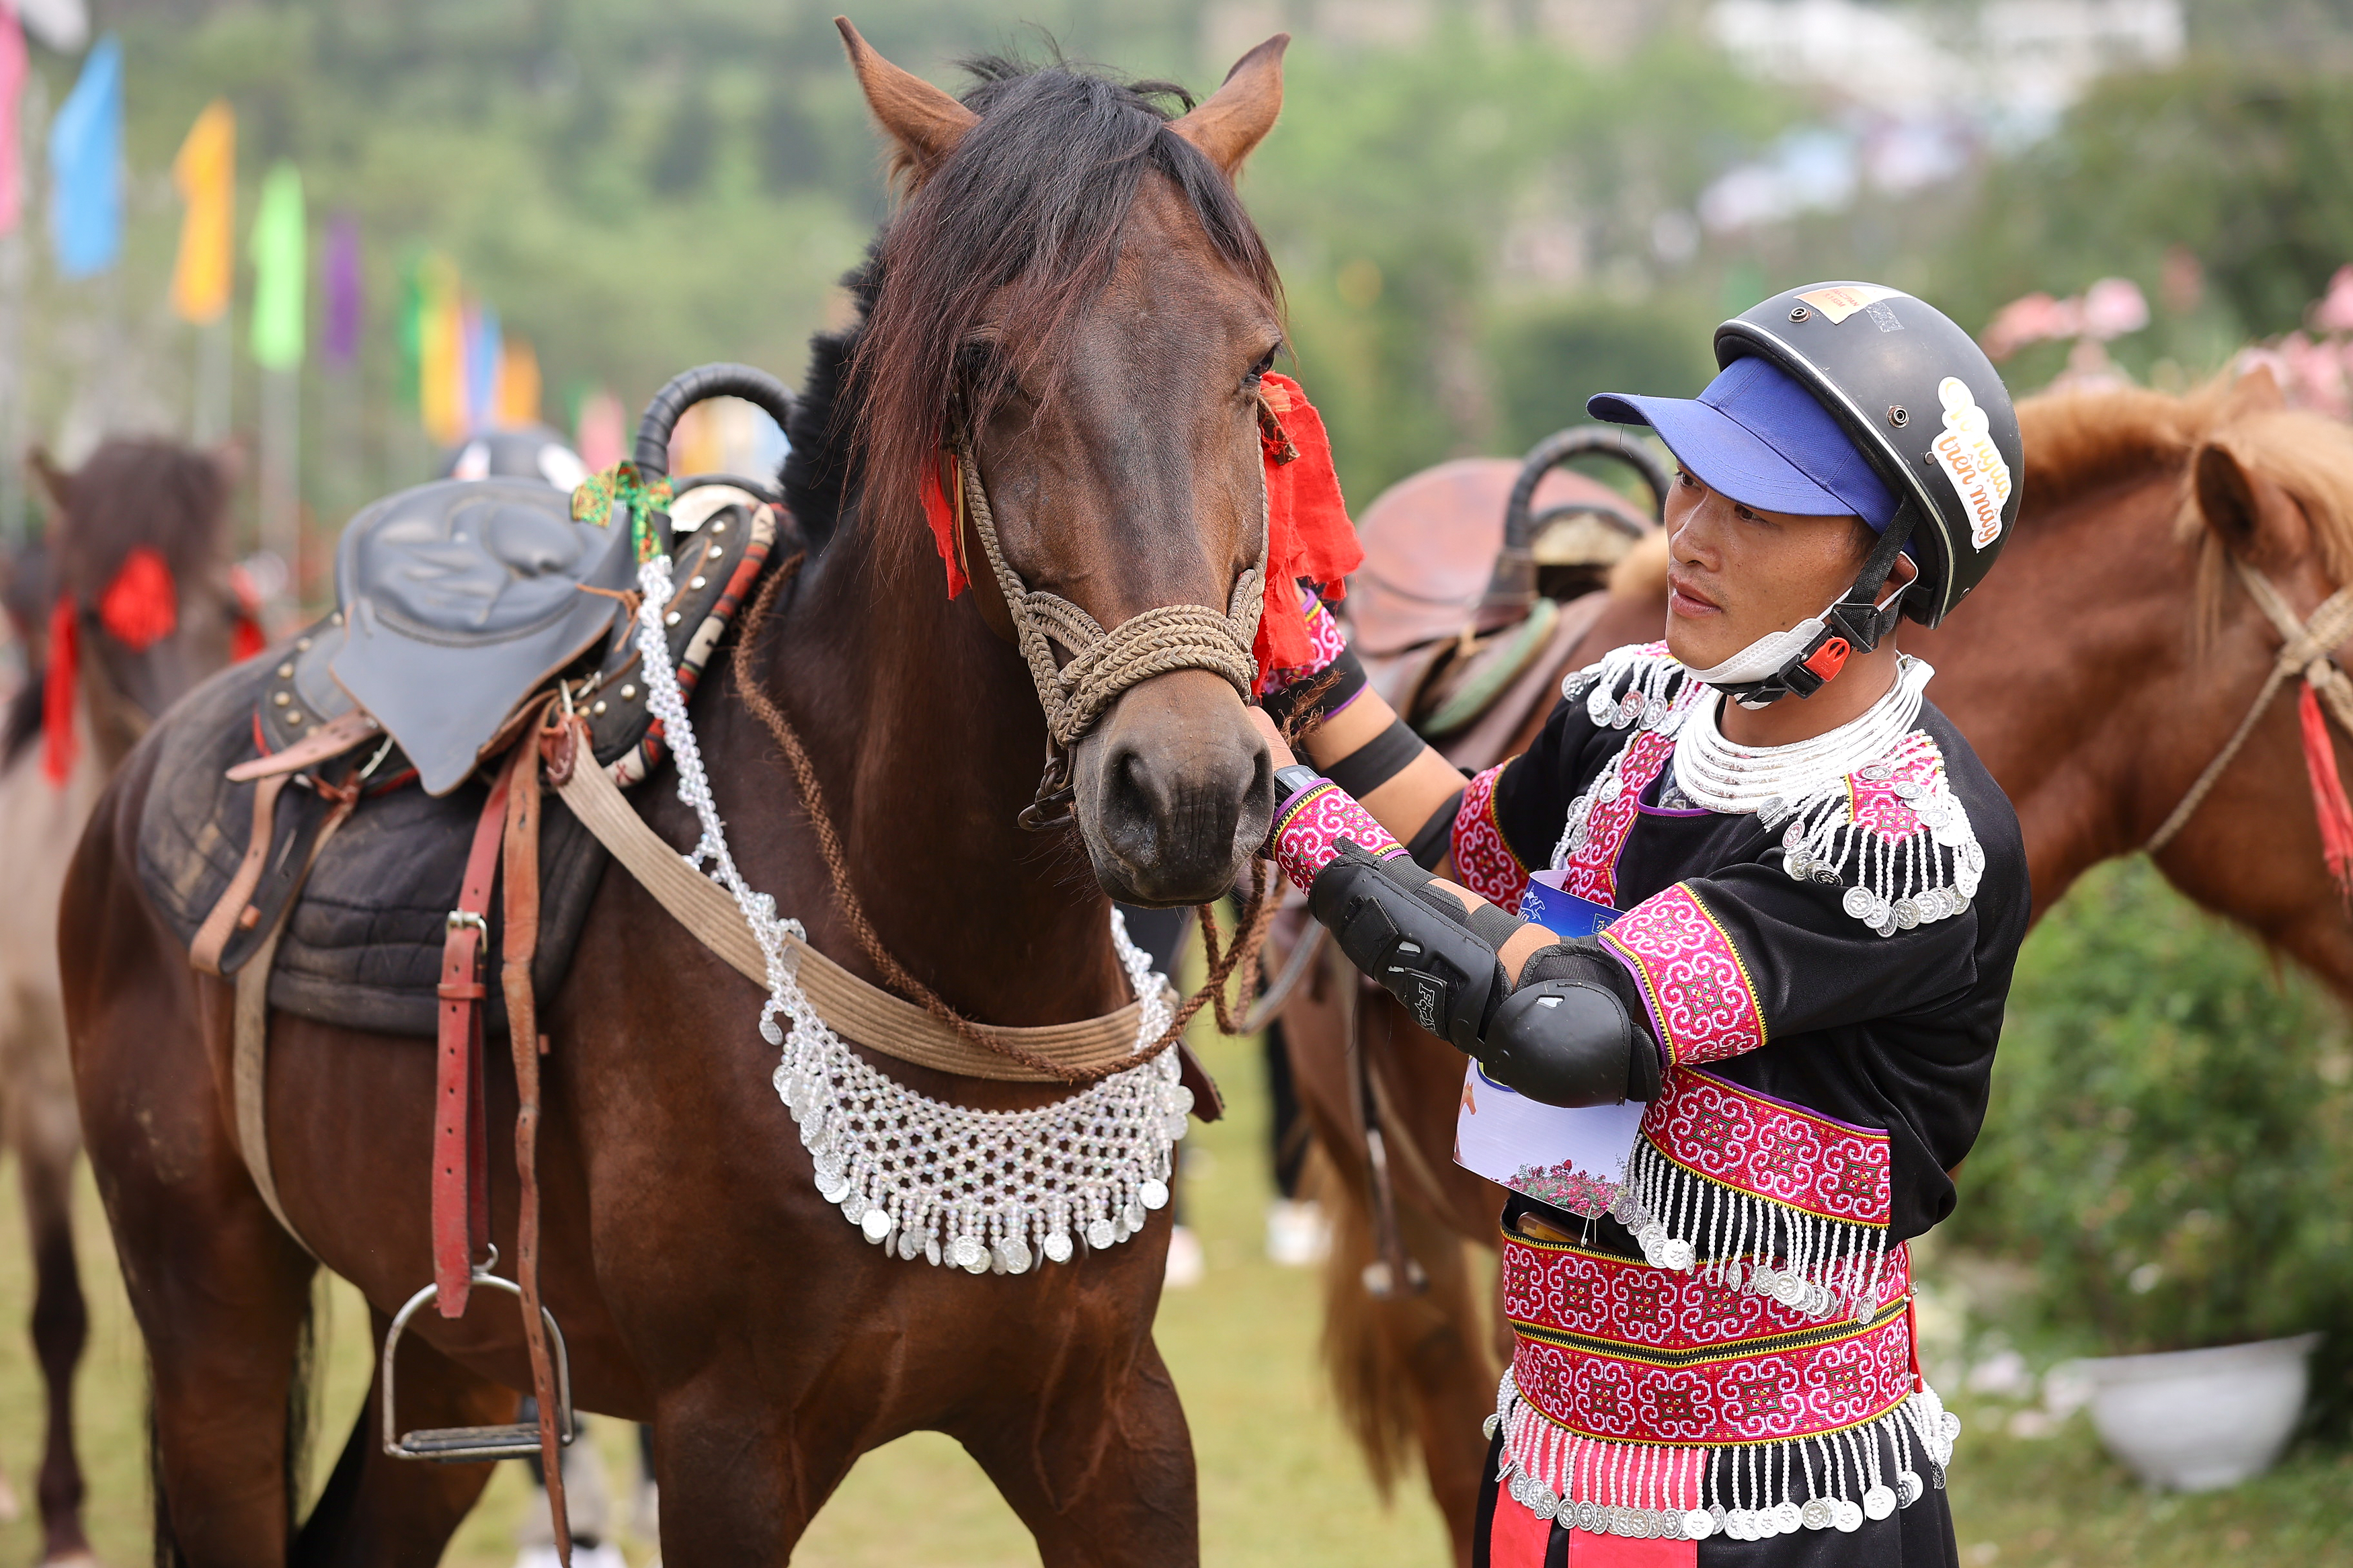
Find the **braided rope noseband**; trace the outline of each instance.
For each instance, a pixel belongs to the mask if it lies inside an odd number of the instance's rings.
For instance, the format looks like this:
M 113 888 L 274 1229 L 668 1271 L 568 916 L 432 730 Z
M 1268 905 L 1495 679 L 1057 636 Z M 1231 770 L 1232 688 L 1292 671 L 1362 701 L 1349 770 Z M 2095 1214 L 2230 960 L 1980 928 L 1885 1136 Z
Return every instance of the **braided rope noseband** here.
M 1020 816 L 1021 826 L 1035 831 L 1067 822 L 1074 793 L 1069 772 L 1068 752 L 1128 689 L 1157 676 L 1189 668 L 1208 670 L 1227 679 L 1247 703 L 1259 672 L 1254 642 L 1263 605 L 1263 579 L 1269 545 L 1268 499 L 1262 469 L 1260 537 L 1253 562 L 1238 574 L 1225 612 L 1198 605 L 1162 605 L 1138 613 L 1107 631 L 1084 609 L 1059 595 L 1029 589 L 1005 557 L 985 487 L 968 454 L 959 447 L 951 451 L 958 520 L 968 514 L 1015 627 L 1017 644 L 1032 677 L 1049 730 L 1048 760 L 1036 799 Z

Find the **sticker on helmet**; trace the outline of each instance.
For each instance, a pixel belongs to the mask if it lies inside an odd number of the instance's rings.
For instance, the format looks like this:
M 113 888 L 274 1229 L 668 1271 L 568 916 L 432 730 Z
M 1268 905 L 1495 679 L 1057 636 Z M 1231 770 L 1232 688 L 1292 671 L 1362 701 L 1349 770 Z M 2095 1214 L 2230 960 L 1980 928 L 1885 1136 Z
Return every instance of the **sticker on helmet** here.
M 1947 376 L 1937 386 L 1945 428 L 1931 443 L 1932 455 L 1951 481 L 1970 520 L 1972 546 L 1982 551 L 1999 537 L 2003 527 L 2002 510 L 2014 487 L 2009 467 L 1990 437 L 1988 414 L 1975 403 L 1971 390 L 1959 378 Z
M 1841 323 L 1850 316 L 1884 300 L 1901 296 L 1901 290 L 1865 283 L 1825 287 L 1799 294 L 1798 298 L 1817 310 L 1834 324 Z

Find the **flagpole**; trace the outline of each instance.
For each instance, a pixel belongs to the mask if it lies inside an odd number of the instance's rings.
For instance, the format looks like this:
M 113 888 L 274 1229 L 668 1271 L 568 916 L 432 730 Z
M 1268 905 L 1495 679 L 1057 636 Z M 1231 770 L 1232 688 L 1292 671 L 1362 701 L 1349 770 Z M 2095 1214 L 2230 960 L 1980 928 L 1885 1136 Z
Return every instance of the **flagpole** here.
M 288 573 L 288 597 L 299 601 L 302 586 L 300 580 L 299 453 L 300 426 L 300 368 L 265 368 L 262 373 L 261 481 L 261 544 L 282 561 Z

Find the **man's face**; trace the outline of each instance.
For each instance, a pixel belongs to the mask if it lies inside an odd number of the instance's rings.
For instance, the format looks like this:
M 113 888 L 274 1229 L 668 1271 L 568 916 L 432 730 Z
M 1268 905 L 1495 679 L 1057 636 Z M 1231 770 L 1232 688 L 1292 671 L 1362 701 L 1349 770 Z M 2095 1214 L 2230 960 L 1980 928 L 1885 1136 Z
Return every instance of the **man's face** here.
M 1670 534 L 1669 603 L 1665 637 L 1671 653 L 1688 668 L 1705 669 L 1722 662 L 1759 638 L 1819 615 L 1852 584 L 1869 552 L 1873 535 L 1854 516 L 1810 516 L 1760 510 L 1732 500 L 1680 467 L 1665 507 L 1665 525 Z

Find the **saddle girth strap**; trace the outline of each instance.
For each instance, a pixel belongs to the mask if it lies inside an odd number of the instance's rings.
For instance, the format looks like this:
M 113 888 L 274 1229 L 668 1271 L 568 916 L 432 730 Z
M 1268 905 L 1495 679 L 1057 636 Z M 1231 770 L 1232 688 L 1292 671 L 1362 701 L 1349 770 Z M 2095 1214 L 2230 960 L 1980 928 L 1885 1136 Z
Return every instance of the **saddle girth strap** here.
M 483 949 L 489 904 L 505 821 L 509 775 L 503 769 L 486 799 L 469 853 L 458 901 L 448 914 L 438 985 L 438 1061 L 431 1198 L 431 1228 L 437 1309 L 446 1320 L 463 1317 L 470 1298 L 472 1264 L 488 1241 L 487 1137 L 482 1068 Z
M 570 1563 L 568 1516 L 562 1468 L 561 1412 L 539 1292 L 540 1196 L 536 1177 L 536 1136 L 541 1122 L 540 1059 L 547 1042 L 538 1031 L 531 970 L 538 938 L 540 909 L 541 743 L 536 721 L 512 750 L 505 771 L 506 797 L 503 849 L 501 977 L 518 1094 L 514 1144 L 519 1192 L 515 1269 L 538 1415 L 542 1466 L 560 1561 Z

